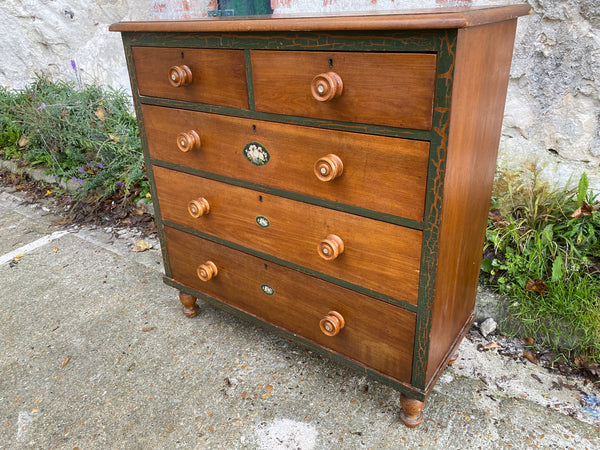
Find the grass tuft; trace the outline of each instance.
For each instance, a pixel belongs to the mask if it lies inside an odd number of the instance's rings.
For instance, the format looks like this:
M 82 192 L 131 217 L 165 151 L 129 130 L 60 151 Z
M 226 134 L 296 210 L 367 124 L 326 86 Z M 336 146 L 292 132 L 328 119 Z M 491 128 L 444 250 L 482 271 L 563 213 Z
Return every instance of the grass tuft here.
M 495 204 L 490 211 L 482 269 L 483 281 L 510 298 L 509 311 L 511 315 L 503 324 L 506 332 L 530 336 L 554 351 L 567 353 L 570 358 L 578 356 L 600 362 L 600 202 L 597 195 L 590 191 L 586 174 L 581 175 L 577 189 L 554 191 L 541 181 L 534 168 L 519 179 L 512 174 L 505 174 L 503 190 L 493 199 Z

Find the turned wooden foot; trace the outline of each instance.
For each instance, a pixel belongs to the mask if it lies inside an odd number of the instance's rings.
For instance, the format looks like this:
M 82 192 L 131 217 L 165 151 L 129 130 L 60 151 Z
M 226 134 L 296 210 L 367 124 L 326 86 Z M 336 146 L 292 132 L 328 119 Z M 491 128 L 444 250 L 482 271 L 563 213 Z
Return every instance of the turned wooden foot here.
M 457 352 L 448 360 L 447 365 L 449 366 L 453 365 L 458 358 L 459 357 L 459 353 Z
M 425 403 L 416 399 L 407 396 L 402 393 L 400 398 L 402 409 L 399 414 L 400 418 L 406 426 L 412 428 L 417 426 L 422 423 L 423 419 L 422 411 L 425 405 Z
M 179 293 L 179 298 L 183 306 L 182 310 L 183 314 L 190 318 L 194 317 L 197 315 L 199 308 L 196 302 L 196 297 L 182 292 Z

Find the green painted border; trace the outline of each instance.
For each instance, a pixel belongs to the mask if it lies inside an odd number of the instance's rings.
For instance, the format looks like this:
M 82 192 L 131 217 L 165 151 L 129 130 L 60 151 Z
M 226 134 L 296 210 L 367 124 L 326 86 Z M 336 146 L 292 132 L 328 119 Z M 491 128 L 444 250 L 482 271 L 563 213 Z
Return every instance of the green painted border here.
M 151 164 L 157 166 L 217 181 L 225 182 L 229 184 L 283 197 L 298 201 L 328 208 L 394 224 L 417 230 L 423 230 L 423 223 L 401 217 L 344 204 L 339 203 L 332 201 L 288 191 L 237 179 L 176 164 L 159 160 L 150 159 Z
M 412 384 L 419 389 L 425 389 L 427 365 L 430 345 L 429 335 L 431 326 L 432 310 L 436 277 L 438 250 L 438 241 L 440 233 L 442 208 L 443 187 L 446 164 L 446 156 L 448 140 L 450 107 L 457 35 L 457 30 L 448 30 L 439 37 L 438 64 L 433 122 L 433 129 L 434 133 L 431 140 L 425 212 L 424 218 L 425 223 L 421 263 L 417 321 L 414 347 L 413 374 Z
M 420 130 L 397 128 L 378 125 L 335 121 L 323 119 L 299 116 L 292 116 L 233 108 L 222 106 L 188 102 L 179 100 L 141 96 L 141 102 L 149 105 L 189 110 L 264 121 L 279 122 L 303 126 L 367 134 L 406 138 L 406 139 L 430 141 L 436 132 L 432 130 Z
M 417 306 L 363 287 L 335 277 L 304 267 L 265 253 L 213 236 L 168 220 L 164 220 L 163 225 L 211 241 L 260 258 L 269 261 L 273 262 L 281 266 L 287 267 L 340 286 L 400 307 L 412 312 L 417 312 Z
M 165 273 L 167 276 L 171 276 L 171 271 L 169 259 L 166 247 L 166 240 L 164 234 L 162 220 L 155 183 L 148 147 L 142 111 L 140 98 L 137 86 L 137 82 L 132 53 L 126 39 L 123 39 L 124 49 L 131 84 L 133 101 L 137 120 L 144 159 L 146 174 L 148 178 L 150 186 L 150 191 L 155 212 L 154 219 L 156 222 L 163 260 Z
M 179 282 L 167 276 L 162 278 L 166 284 L 182 292 L 186 293 L 232 314 L 255 325 L 262 327 L 283 337 L 291 341 L 299 344 L 340 364 L 355 370 L 361 374 L 368 376 L 373 379 L 400 391 L 418 400 L 425 401 L 427 394 L 423 391 L 415 388 L 409 385 L 389 377 L 354 360 L 331 350 L 327 349 L 312 341 L 302 337 L 287 330 L 266 322 L 255 316 L 246 312 Z
M 253 82 L 252 67 L 250 50 L 246 49 L 244 52 L 246 73 L 247 89 L 249 110 L 255 110 L 255 104 Z

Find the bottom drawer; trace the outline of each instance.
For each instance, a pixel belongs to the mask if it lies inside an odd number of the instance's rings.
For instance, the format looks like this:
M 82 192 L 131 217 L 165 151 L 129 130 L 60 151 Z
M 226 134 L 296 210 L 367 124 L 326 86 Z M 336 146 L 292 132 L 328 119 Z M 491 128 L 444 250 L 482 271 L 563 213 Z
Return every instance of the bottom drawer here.
M 164 230 L 172 278 L 232 306 L 341 354 L 400 381 L 410 382 L 411 375 L 415 324 L 415 314 L 403 309 L 299 272 L 166 226 Z M 216 269 L 216 274 L 207 281 L 202 281 L 199 276 L 201 264 L 205 275 Z M 345 324 L 341 329 L 341 319 L 329 316 L 330 310 L 340 314 Z M 327 327 L 332 331 L 338 329 L 339 333 L 333 336 L 326 335 Z

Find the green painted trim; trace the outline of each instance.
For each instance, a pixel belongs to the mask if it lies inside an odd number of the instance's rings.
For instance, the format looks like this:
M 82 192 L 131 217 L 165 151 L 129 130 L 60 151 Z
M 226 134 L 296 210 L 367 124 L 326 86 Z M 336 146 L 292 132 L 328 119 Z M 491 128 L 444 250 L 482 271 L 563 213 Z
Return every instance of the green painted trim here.
M 172 278 L 165 276 L 163 279 L 164 283 L 182 292 L 186 293 L 221 309 L 253 324 L 267 329 L 291 341 L 299 344 L 344 366 L 348 367 L 379 382 L 421 401 L 425 401 L 427 396 L 425 392 L 400 381 L 396 380 L 385 375 L 358 362 L 327 348 L 323 347 L 315 342 L 300 336 L 282 328 L 264 321 L 257 317 L 188 286 L 180 283 Z
M 250 50 L 246 49 L 244 51 L 246 74 L 247 87 L 248 99 L 248 109 L 254 111 L 255 109 L 255 104 L 253 84 L 252 66 L 251 61 L 251 57 Z
M 171 99 L 141 96 L 141 102 L 145 104 L 157 106 L 189 110 L 265 121 L 278 122 L 311 127 L 335 130 L 404 138 L 415 140 L 430 140 L 435 135 L 435 131 L 396 128 L 377 125 L 334 121 L 309 117 L 291 116 L 255 111 L 245 110 L 222 106 L 187 102 L 178 100 Z
M 146 172 L 150 186 L 150 191 L 155 212 L 154 220 L 156 222 L 163 260 L 165 272 L 167 276 L 171 276 L 171 269 L 168 254 L 166 248 L 166 240 L 164 234 L 160 210 L 151 161 L 149 153 L 140 99 L 138 91 L 137 82 L 131 49 L 125 38 L 123 38 L 124 50 L 128 68 L 132 90 L 132 94 L 142 147 Z
M 433 129 L 434 133 L 431 140 L 428 173 L 428 183 L 424 219 L 424 234 L 422 250 L 416 330 L 415 335 L 413 368 L 412 373 L 412 383 L 416 388 L 425 389 L 427 365 L 430 345 L 429 335 L 431 326 L 432 310 L 432 303 L 434 298 L 438 251 L 438 242 L 440 234 L 444 177 L 445 173 L 449 126 L 449 119 L 457 34 L 457 30 L 447 30 L 440 33 L 439 41 L 437 78 L 433 120 Z
M 267 186 L 228 177 L 172 163 L 154 159 L 150 159 L 150 164 L 173 170 L 238 186 L 286 198 L 332 209 L 402 226 L 417 230 L 423 230 L 423 223 L 401 217 L 344 204 L 292 192 Z
M 290 50 L 345 51 L 378 52 L 384 51 L 389 52 L 435 52 L 437 48 L 436 40 L 439 34 L 436 30 L 389 30 L 385 31 L 339 31 L 317 32 L 303 31 L 291 32 L 205 33 L 135 32 L 124 32 L 131 45 L 140 46 L 218 48 L 245 49 Z
M 260 258 L 277 264 L 329 282 L 337 285 L 401 307 L 412 312 L 417 312 L 417 307 L 407 302 L 402 301 L 354 284 L 290 262 L 268 254 L 231 242 L 167 220 L 164 220 L 164 225 L 210 241 Z

